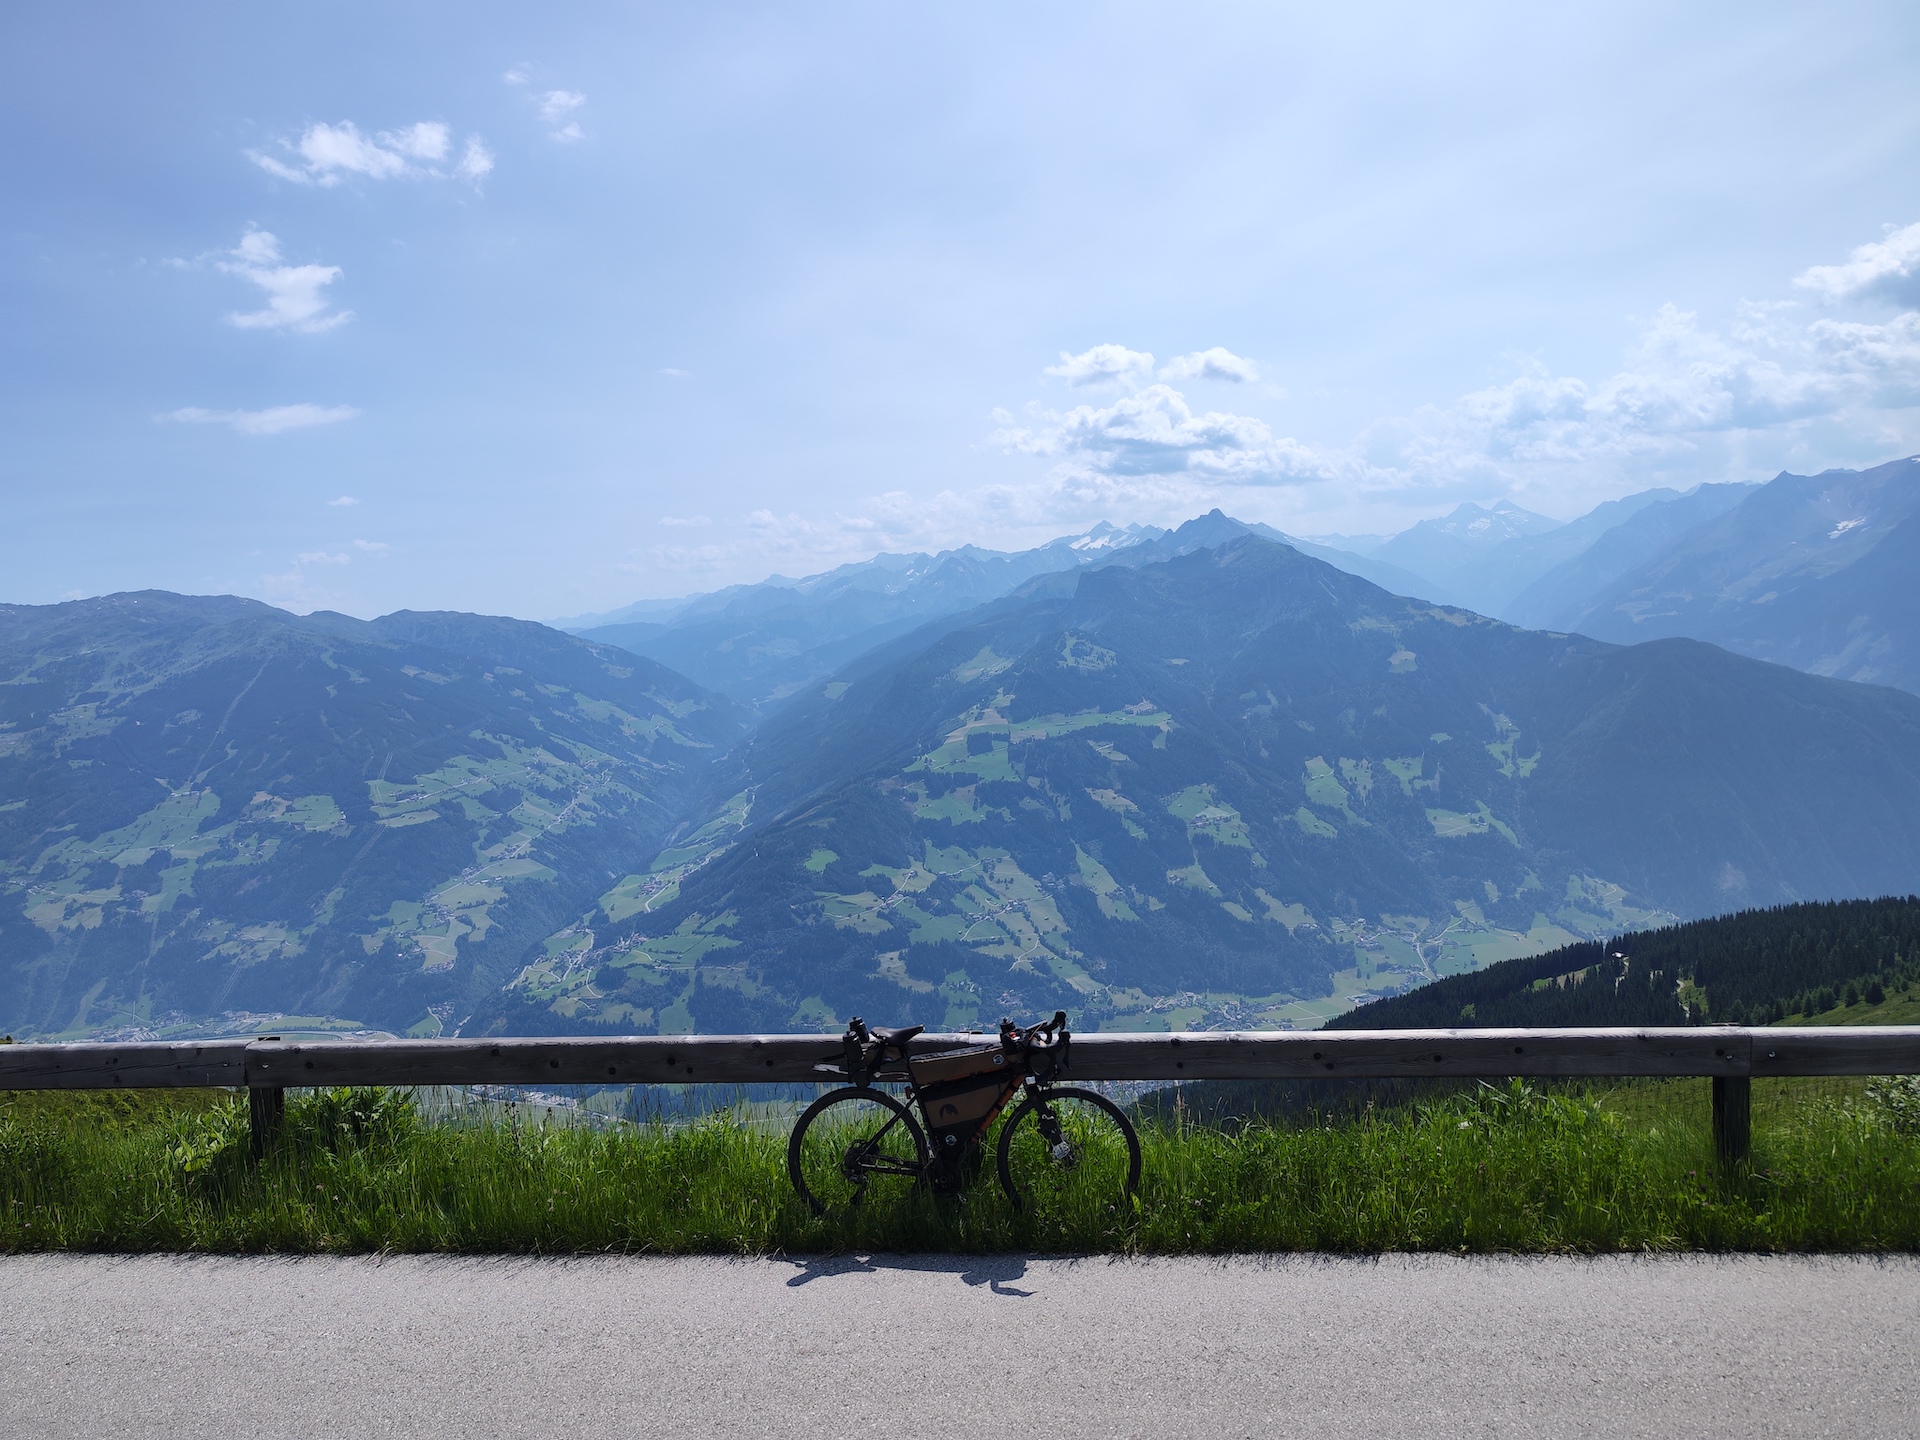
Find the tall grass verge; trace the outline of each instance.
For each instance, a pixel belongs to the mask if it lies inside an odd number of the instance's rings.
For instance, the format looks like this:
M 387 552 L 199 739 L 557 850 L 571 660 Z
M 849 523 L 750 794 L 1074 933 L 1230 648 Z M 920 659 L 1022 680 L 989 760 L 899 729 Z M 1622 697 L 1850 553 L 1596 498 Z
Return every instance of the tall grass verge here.
M 914 1193 L 818 1219 L 791 1192 L 784 1170 L 785 1130 L 723 1112 L 691 1124 L 578 1128 L 531 1119 L 427 1124 L 404 1092 L 327 1092 L 291 1095 L 284 1137 L 263 1164 L 249 1164 L 244 1098 L 224 1094 L 0 1096 L 0 1250 L 747 1254 L 876 1250 L 1184 1253 L 1431 1250 L 1594 1253 L 1625 1250 L 1920 1251 L 1920 1138 L 1913 1086 L 1757 1081 L 1754 1164 L 1731 1176 L 1714 1173 L 1703 1082 L 1656 1082 L 1595 1089 L 1542 1090 L 1518 1082 L 1325 1123 L 1193 1125 L 1176 1112 L 1143 1123 L 1144 1179 L 1137 1204 L 1032 1215 L 1013 1212 L 987 1170 L 958 1200 Z

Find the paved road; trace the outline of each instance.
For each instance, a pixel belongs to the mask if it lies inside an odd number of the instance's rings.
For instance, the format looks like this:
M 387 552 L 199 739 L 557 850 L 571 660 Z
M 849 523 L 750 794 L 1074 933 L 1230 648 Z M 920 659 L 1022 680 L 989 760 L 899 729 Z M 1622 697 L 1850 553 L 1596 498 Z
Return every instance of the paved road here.
M 1913 1435 L 1920 1430 L 1920 1261 L 1761 1259 L 1456 1260 L 1443 1258 L 1082 1261 L 900 1257 L 814 1261 L 30 1257 L 0 1260 L 0 1434 L 25 1437 L 496 1436 L 524 1440 L 637 1436 L 965 1437 L 1603 1435 L 1608 1436 Z

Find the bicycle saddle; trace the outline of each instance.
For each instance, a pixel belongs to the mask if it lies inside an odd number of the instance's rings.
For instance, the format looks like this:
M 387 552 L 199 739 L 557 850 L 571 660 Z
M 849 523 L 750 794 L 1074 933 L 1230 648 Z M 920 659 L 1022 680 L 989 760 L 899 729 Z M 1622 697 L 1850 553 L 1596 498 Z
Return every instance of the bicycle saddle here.
M 884 1045 L 903 1046 L 914 1037 L 924 1031 L 924 1025 L 916 1025 L 908 1027 L 888 1028 L 870 1026 L 869 1033 L 872 1039 Z

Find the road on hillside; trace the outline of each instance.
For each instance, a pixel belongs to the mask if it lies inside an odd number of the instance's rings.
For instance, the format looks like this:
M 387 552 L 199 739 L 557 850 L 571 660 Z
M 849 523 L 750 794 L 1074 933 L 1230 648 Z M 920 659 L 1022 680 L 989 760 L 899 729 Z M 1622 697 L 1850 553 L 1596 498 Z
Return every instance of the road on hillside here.
M 0 1258 L 0 1435 L 48 1437 L 436 1436 L 592 1439 L 619 1436 L 995 1437 L 1272 1436 L 1912 1436 L 1917 1428 L 1920 1261 L 1762 1258 L 1057 1260 L 885 1256 L 820 1260 Z

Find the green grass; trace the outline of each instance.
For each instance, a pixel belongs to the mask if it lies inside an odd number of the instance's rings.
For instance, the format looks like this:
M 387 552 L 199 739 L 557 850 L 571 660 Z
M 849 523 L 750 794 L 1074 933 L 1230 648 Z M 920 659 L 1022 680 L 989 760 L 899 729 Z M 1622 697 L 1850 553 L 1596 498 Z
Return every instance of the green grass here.
M 1822 1013 L 1810 1016 L 1793 1015 L 1775 1023 L 1788 1026 L 1882 1025 L 1920 1025 L 1920 987 L 1908 987 L 1887 993 L 1879 1004 L 1863 1002 L 1851 1005 L 1841 1004 Z
M 247 1164 L 244 1102 L 222 1093 L 0 1095 L 0 1251 L 743 1253 L 855 1251 L 1219 1253 L 1274 1250 L 1544 1252 L 1720 1250 L 1920 1251 L 1920 1105 L 1877 1102 L 1860 1082 L 1755 1081 L 1755 1150 L 1751 1172 L 1714 1174 L 1704 1082 L 1646 1082 L 1593 1090 L 1489 1089 L 1336 1123 L 1192 1126 L 1178 1110 L 1144 1126 L 1145 1172 L 1139 1205 L 1025 1217 L 1009 1210 L 988 1170 L 960 1201 L 916 1194 L 821 1221 L 795 1199 L 784 1175 L 785 1124 L 721 1114 L 691 1125 L 588 1129 L 529 1119 L 425 1125 L 402 1094 L 291 1095 L 286 1136 L 264 1165 Z

